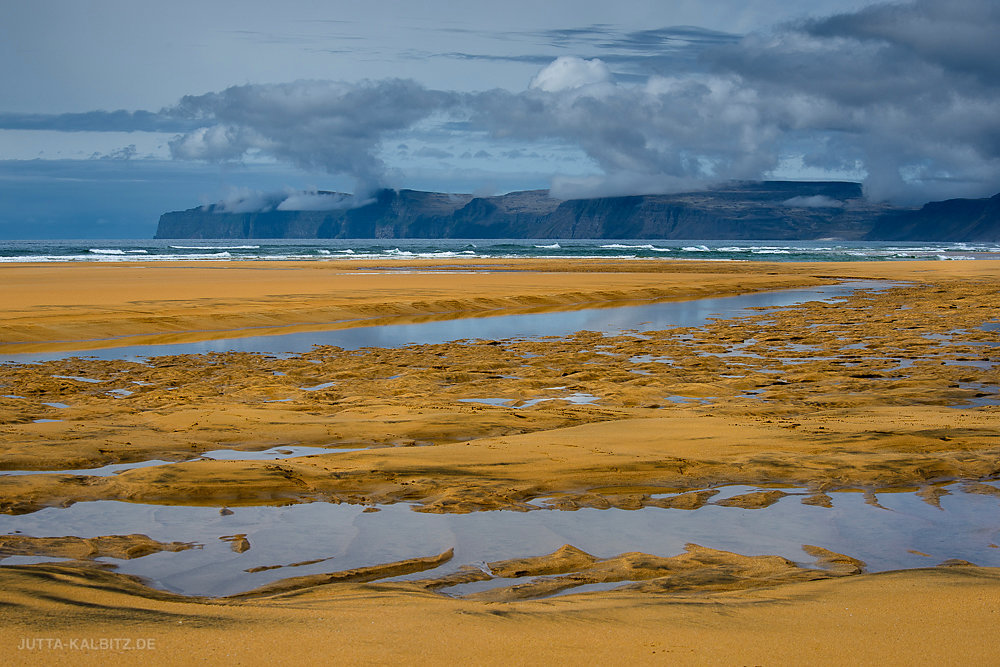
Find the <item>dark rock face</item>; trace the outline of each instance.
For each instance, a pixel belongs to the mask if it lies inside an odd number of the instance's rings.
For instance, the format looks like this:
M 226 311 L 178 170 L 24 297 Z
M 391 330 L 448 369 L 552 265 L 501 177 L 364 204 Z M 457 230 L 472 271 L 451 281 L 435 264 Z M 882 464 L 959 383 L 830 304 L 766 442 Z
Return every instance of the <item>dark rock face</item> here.
M 567 200 L 552 199 L 545 190 L 516 192 L 493 197 L 398 190 L 380 190 L 370 202 L 355 208 L 326 211 L 267 211 L 248 213 L 230 213 L 213 206 L 163 214 L 155 238 L 245 239 L 256 238 L 422 238 L 697 239 L 861 239 L 870 233 L 873 221 L 893 208 L 864 201 L 859 183 L 841 182 L 795 182 L 769 181 L 734 184 L 705 191 L 667 195 L 646 195 Z
M 914 211 L 893 211 L 879 217 L 871 230 L 866 236 L 866 240 L 927 241 L 968 241 L 991 242 L 1000 241 L 1000 193 L 990 198 L 980 199 L 954 199 L 929 203 Z

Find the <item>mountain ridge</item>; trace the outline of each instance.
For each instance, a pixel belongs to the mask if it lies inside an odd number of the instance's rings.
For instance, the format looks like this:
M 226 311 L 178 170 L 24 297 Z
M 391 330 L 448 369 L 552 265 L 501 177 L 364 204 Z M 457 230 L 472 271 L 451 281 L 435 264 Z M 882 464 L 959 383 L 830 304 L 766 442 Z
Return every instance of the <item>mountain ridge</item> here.
M 953 218 L 954 234 L 978 234 L 977 240 L 1000 240 L 1000 195 L 988 200 L 953 200 L 929 203 L 922 208 L 903 208 L 864 200 L 861 184 L 842 181 L 763 181 L 734 183 L 708 190 L 666 195 L 633 195 L 559 200 L 551 197 L 546 190 L 519 191 L 495 196 L 384 189 L 352 207 L 350 194 L 315 192 L 312 199 L 329 197 L 330 210 L 282 210 L 277 202 L 256 211 L 230 211 L 219 204 L 162 214 L 155 239 L 369 238 L 455 238 L 646 239 L 903 240 L 974 240 L 957 238 L 919 238 L 912 236 L 932 230 L 941 235 L 941 218 Z

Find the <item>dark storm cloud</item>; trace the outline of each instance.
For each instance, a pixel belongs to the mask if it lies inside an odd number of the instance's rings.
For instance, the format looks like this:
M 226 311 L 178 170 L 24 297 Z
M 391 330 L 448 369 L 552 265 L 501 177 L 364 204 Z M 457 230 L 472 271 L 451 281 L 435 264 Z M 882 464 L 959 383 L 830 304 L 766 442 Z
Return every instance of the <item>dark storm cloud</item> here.
M 956 0 L 946 3 L 923 0 L 907 4 L 877 5 L 857 12 L 790 25 L 770 36 L 750 36 L 739 43 L 707 53 L 717 75 L 738 77 L 743 86 L 760 94 L 760 111 L 790 135 L 810 135 L 814 142 L 807 159 L 820 166 L 861 161 L 868 173 L 867 190 L 877 198 L 902 196 L 917 183 L 941 195 L 987 194 L 1000 183 L 1000 41 L 1000 6 L 990 0 Z
M 954 76 L 972 76 L 984 85 L 995 87 L 1000 81 L 1000 61 L 998 57 L 997 28 L 1000 23 L 1000 4 L 992 0 L 952 0 L 947 3 L 921 0 L 912 5 L 879 5 L 856 12 L 803 23 L 803 29 L 814 36 L 826 38 L 840 37 L 879 45 L 899 57 L 912 56 L 927 64 L 938 67 Z
M 759 84 L 774 84 L 799 91 L 823 96 L 848 105 L 889 102 L 921 96 L 931 98 L 941 92 L 994 96 L 1000 83 L 1000 42 L 995 38 L 1000 24 L 1000 5 L 979 0 L 955 0 L 946 4 L 922 2 L 909 5 L 876 6 L 857 13 L 791 25 L 775 35 L 748 37 L 736 45 L 711 51 L 708 58 L 717 66 Z

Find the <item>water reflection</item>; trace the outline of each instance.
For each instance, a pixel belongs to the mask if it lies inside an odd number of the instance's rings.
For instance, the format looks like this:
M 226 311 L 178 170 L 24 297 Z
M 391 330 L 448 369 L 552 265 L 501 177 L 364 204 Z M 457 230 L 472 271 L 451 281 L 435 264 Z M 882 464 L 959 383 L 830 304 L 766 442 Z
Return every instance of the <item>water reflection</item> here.
M 469 339 L 500 339 L 548 336 L 565 336 L 583 330 L 614 334 L 624 331 L 650 331 L 679 327 L 702 326 L 711 318 L 730 318 L 748 314 L 750 308 L 779 308 L 817 300 L 827 301 L 848 296 L 858 289 L 885 289 L 894 285 L 885 281 L 851 281 L 841 284 L 684 301 L 676 301 L 617 307 L 486 317 L 467 317 L 410 324 L 395 324 L 251 337 L 220 339 L 188 343 L 130 346 L 94 350 L 0 355 L 0 362 L 26 362 L 62 359 L 74 356 L 84 356 L 102 359 L 137 359 L 163 355 L 238 352 L 252 352 L 279 356 L 307 352 L 317 345 L 330 345 L 348 349 L 367 347 L 395 348 L 410 344 L 430 344 Z
M 996 497 L 966 493 L 956 489 L 940 498 L 940 509 L 912 493 L 886 493 L 878 495 L 879 508 L 867 503 L 863 493 L 832 493 L 832 509 L 800 504 L 801 496 L 790 495 L 764 510 L 707 505 L 695 510 L 648 508 L 639 510 L 497 511 L 462 514 L 431 514 L 415 512 L 405 505 L 382 506 L 378 512 L 366 512 L 364 506 L 313 503 L 275 507 L 232 508 L 232 514 L 220 514 L 219 508 L 144 505 L 112 501 L 89 502 L 17 516 L 0 515 L 0 534 L 16 531 L 32 536 L 81 536 L 144 533 L 160 541 L 197 542 L 204 548 L 174 553 L 161 553 L 126 561 L 104 558 L 123 572 L 145 576 L 162 588 L 192 594 L 222 595 L 240 592 L 284 577 L 348 569 L 439 553 L 453 547 L 456 557 L 436 570 L 408 576 L 415 579 L 441 575 L 478 562 L 546 554 L 568 543 L 601 558 L 635 550 L 667 557 L 681 552 L 687 542 L 749 555 L 777 554 L 805 564 L 813 561 L 800 547 L 811 543 L 865 560 L 871 571 L 929 566 L 954 557 L 985 566 L 1000 566 L 1000 526 Z M 245 533 L 252 548 L 237 554 L 222 537 Z M 310 565 L 247 573 L 252 568 L 312 560 L 331 559 Z M 751 487 L 730 487 L 718 497 L 757 490 Z M 2 564 L 16 564 L 21 556 L 2 560 Z

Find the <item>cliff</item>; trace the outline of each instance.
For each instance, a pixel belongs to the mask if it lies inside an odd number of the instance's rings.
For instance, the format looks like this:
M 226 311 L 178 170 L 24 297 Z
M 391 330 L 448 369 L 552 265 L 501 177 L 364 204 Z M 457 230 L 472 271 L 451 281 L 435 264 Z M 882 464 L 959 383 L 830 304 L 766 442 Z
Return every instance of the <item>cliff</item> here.
M 156 238 L 217 239 L 286 238 L 443 238 L 676 239 L 862 239 L 871 232 L 873 221 L 894 209 L 885 205 L 872 204 L 863 199 L 860 184 L 844 182 L 798 182 L 770 181 L 738 183 L 705 191 L 667 195 L 646 195 L 565 200 L 552 199 L 545 190 L 516 192 L 493 197 L 400 190 L 383 190 L 359 207 L 319 211 L 264 210 L 253 212 L 229 212 L 219 205 L 166 213 L 160 218 Z
M 1000 242 L 1000 193 L 989 198 L 979 199 L 955 199 L 927 203 L 917 211 L 895 211 L 887 213 L 877 219 L 872 229 L 865 237 L 869 240 Z

